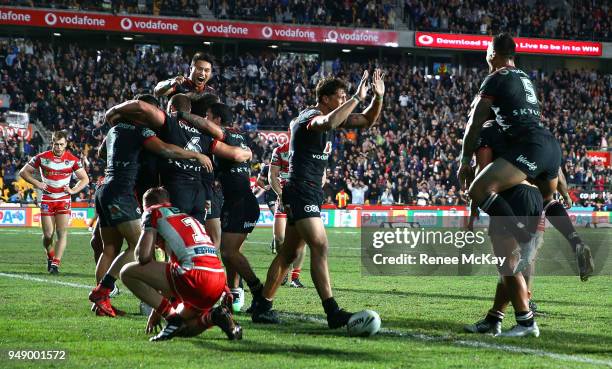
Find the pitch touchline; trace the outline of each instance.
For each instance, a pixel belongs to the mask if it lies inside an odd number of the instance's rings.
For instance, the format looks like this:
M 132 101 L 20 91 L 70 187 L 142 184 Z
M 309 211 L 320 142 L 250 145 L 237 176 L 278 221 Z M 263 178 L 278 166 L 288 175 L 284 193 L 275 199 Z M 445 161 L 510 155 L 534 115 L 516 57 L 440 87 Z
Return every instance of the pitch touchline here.
M 417 333 L 403 332 L 385 328 L 380 329 L 382 335 L 426 341 L 432 341 L 449 342 L 456 345 L 462 346 L 482 348 L 516 353 L 536 355 L 564 361 L 569 361 L 585 363 L 597 365 L 604 365 L 612 367 L 612 361 L 601 360 L 564 354 L 560 354 L 546 351 L 501 344 L 494 344 L 480 341 L 462 340 L 455 340 L 446 336 L 433 336 Z M 90 289 L 91 286 L 75 283 L 52 280 L 30 276 L 26 274 L 20 274 L 4 273 L 0 272 L 0 277 L 4 277 L 51 284 L 66 286 L 75 288 Z M 327 325 L 327 321 L 322 319 L 301 314 L 287 313 L 281 313 L 281 315 L 287 317 L 298 320 L 316 323 L 320 325 Z

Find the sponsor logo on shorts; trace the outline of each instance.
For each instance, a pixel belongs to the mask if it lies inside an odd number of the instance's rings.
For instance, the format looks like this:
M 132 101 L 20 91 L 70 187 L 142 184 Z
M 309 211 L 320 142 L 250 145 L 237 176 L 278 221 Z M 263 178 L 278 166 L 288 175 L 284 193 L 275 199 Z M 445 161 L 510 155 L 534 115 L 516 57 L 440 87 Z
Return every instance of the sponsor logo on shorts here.
M 244 222 L 243 228 L 248 228 L 255 227 L 257 223 L 255 222 Z
M 316 205 L 307 205 L 305 206 L 304 207 L 304 211 L 308 213 L 313 213 L 320 212 L 320 210 L 318 206 Z
M 121 217 L 121 214 L 122 212 L 119 206 L 117 205 L 111 205 L 109 206 L 109 210 L 111 217 L 111 219 L 117 219 Z
M 41 206 L 41 210 L 45 212 L 49 211 L 49 207 L 48 204 L 44 203 L 42 203 Z
M 529 162 L 527 158 L 522 155 L 521 155 L 515 160 L 518 162 L 523 164 L 527 166 L 530 171 L 535 171 L 537 168 L 537 164 L 536 166 L 535 162 Z

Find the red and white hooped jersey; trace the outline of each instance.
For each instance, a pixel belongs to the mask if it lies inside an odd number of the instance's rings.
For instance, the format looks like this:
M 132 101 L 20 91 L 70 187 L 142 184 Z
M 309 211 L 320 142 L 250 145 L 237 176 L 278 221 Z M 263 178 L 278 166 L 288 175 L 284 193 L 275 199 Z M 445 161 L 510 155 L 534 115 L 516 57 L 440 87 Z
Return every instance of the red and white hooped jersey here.
M 171 261 L 179 266 L 179 272 L 194 269 L 205 270 L 213 272 L 225 272 L 217 255 L 217 251 L 212 241 L 206 232 L 203 225 L 194 218 L 186 214 L 166 203 L 153 206 L 146 209 L 142 217 L 142 229 L 155 229 L 164 241 L 164 249 L 169 254 Z
M 273 150 L 270 165 L 277 166 L 280 168 L 279 175 L 280 183 L 283 187 L 289 177 L 289 143 L 287 142 L 277 147 Z
M 55 156 L 53 152 L 50 150 L 41 153 L 33 157 L 28 164 L 36 169 L 40 171 L 42 182 L 47 185 L 47 189 L 43 192 L 41 201 L 61 201 L 70 200 L 71 196 L 63 190 L 65 186 L 70 184 L 71 175 L 78 170 L 83 168 L 81 160 L 70 152 L 66 150 L 61 157 Z

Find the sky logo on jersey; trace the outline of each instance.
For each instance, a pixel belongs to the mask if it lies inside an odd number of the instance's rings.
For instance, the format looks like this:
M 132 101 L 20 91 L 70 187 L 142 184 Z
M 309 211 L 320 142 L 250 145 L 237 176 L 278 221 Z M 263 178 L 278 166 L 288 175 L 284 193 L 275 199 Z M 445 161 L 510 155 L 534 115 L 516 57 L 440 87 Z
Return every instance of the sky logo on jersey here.
M 527 166 L 530 171 L 535 171 L 537 168 L 537 164 L 536 166 L 535 162 L 529 162 L 527 158 L 522 155 L 521 155 L 515 160 L 518 162 L 523 164 Z

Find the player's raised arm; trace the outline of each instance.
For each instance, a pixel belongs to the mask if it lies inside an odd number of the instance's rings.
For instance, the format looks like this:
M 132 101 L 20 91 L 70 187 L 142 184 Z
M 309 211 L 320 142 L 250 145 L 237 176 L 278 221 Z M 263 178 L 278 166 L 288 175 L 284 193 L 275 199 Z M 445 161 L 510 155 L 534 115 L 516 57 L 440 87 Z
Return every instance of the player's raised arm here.
M 207 156 L 198 152 L 187 150 L 172 144 L 165 143 L 156 136 L 152 136 L 144 142 L 144 148 L 156 154 L 167 158 L 176 159 L 196 159 L 202 166 L 205 169 L 209 172 L 211 172 L 213 168 L 212 163 Z
M 191 113 L 181 112 L 177 112 L 177 117 L 188 122 L 202 132 L 209 135 L 213 138 L 217 140 L 223 140 L 224 134 L 222 128 L 213 122 L 205 118 Z
M 249 147 L 240 147 L 232 146 L 228 145 L 223 142 L 218 140 L 214 140 L 211 146 L 211 151 L 214 155 L 230 160 L 241 163 L 250 160 L 252 157 L 252 153 Z
M 163 126 L 165 122 L 166 116 L 165 112 L 153 105 L 141 100 L 129 100 L 113 107 L 106 112 L 105 116 L 107 121 L 112 126 L 116 124 L 118 120 L 124 120 L 127 122 L 144 126 L 153 129 L 157 129 Z
M 174 91 L 175 87 L 179 85 L 185 81 L 185 76 L 176 76 L 176 77 L 165 80 L 158 83 L 154 89 L 154 93 L 155 97 L 159 97 L 167 95 Z
M 355 94 L 352 98 L 348 100 L 327 114 L 314 117 L 308 125 L 308 130 L 323 131 L 328 131 L 336 128 L 343 124 L 359 103 L 366 98 L 369 87 L 368 81 L 369 74 L 366 69 L 363 74 L 359 85 Z M 319 101 L 319 105 L 323 104 Z
M 369 128 L 377 122 L 383 106 L 383 98 L 385 89 L 383 72 L 379 69 L 374 70 L 372 84 L 374 95 L 368 107 L 361 113 L 356 113 L 350 114 L 347 120 L 342 125 L 343 128 Z

